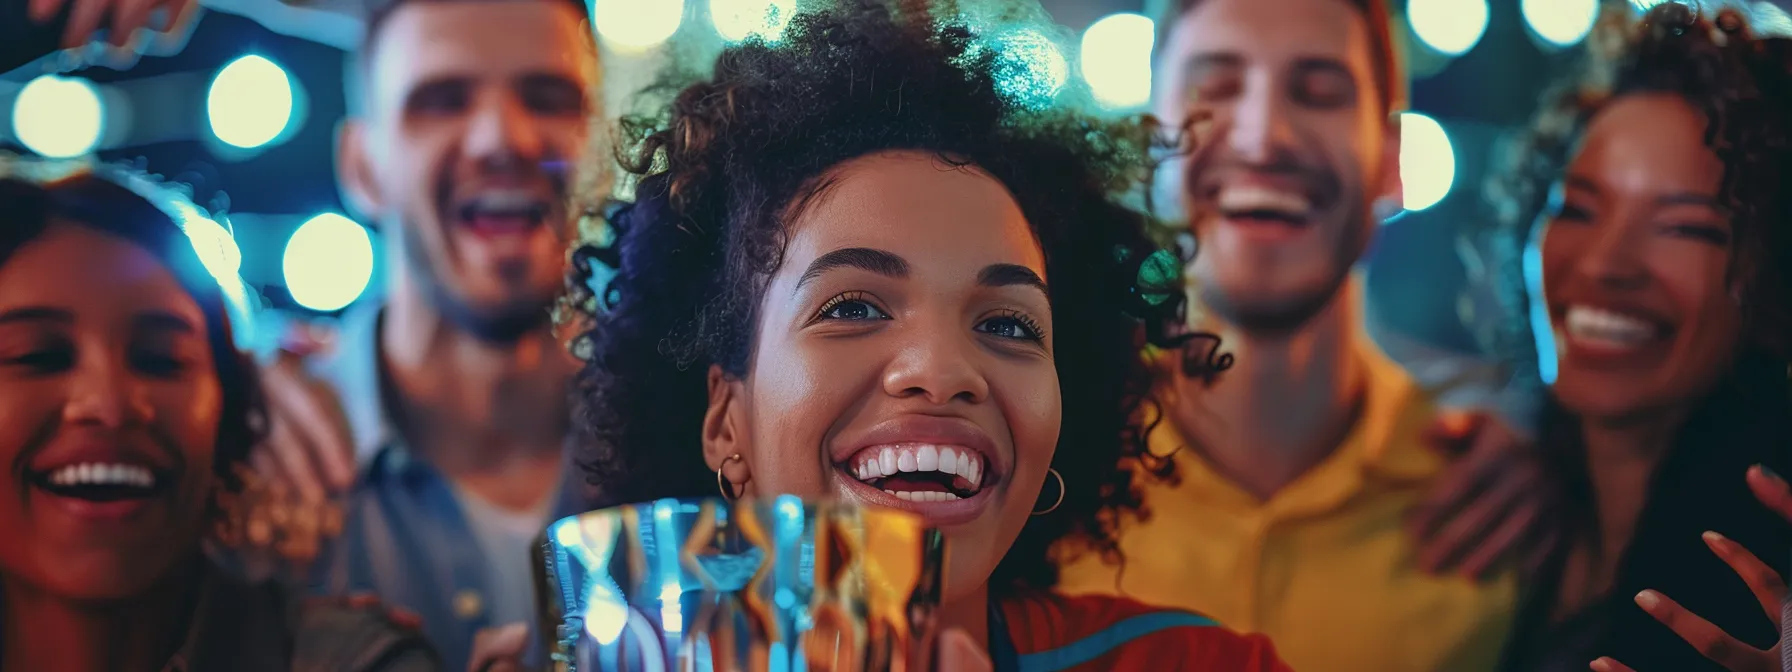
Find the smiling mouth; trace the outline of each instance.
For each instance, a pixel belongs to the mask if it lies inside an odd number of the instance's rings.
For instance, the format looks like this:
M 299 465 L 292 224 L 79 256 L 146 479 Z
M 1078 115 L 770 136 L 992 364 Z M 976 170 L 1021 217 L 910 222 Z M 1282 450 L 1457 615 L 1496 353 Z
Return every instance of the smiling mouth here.
M 1633 350 L 1642 348 L 1663 338 L 1669 330 L 1652 320 L 1611 310 L 1581 305 L 1572 305 L 1567 308 L 1563 320 L 1563 327 L 1569 337 L 1579 343 L 1609 350 Z
M 488 236 L 528 233 L 543 224 L 550 211 L 550 204 L 530 192 L 508 191 L 493 191 L 483 193 L 460 205 L 455 213 L 459 222 L 477 234 Z
M 30 473 L 29 479 L 33 485 L 56 496 L 95 502 L 114 502 L 152 498 L 161 493 L 172 479 L 157 474 L 155 470 L 140 465 L 116 463 L 81 463 Z
M 985 488 L 986 459 L 975 451 L 964 447 L 928 444 L 898 444 L 869 447 L 854 454 L 842 468 L 862 483 L 903 500 L 914 502 L 950 502 L 974 497 Z
M 1311 199 L 1303 194 L 1289 191 L 1253 186 L 1230 186 L 1219 189 L 1216 201 L 1217 209 L 1225 220 L 1238 224 L 1278 226 L 1300 228 L 1308 224 L 1313 207 Z

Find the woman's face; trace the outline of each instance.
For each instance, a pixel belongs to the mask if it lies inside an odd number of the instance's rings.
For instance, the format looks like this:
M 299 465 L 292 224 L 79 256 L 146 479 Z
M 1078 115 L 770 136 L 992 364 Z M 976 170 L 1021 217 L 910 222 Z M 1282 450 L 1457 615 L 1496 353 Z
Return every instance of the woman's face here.
M 1557 212 L 1549 219 L 1541 250 L 1546 298 L 1558 352 L 1557 395 L 1570 410 L 1586 418 L 1613 421 L 1644 419 L 1681 408 L 1710 391 L 1730 360 L 1739 340 L 1740 314 L 1726 278 L 1732 252 L 1731 222 L 1718 200 L 1723 166 L 1704 141 L 1705 118 L 1678 96 L 1639 93 L 1616 100 L 1594 118 L 1564 180 Z
M 56 223 L 0 265 L 0 457 L 9 467 L 0 492 L 0 526 L 9 536 L 0 553 L 0 569 L 8 582 L 76 600 L 111 600 L 142 594 L 197 550 L 213 476 L 213 453 L 220 421 L 221 396 L 200 307 L 154 256 L 131 243 L 72 223 Z
M 762 299 L 748 375 L 730 382 L 713 372 L 705 439 L 708 463 L 761 497 L 779 494 L 832 498 L 917 512 L 952 539 L 947 594 L 960 595 L 983 584 L 1035 509 L 1058 440 L 1062 408 L 1051 340 L 1052 322 L 1042 251 L 1018 205 L 1000 182 L 974 167 L 951 167 L 928 154 L 887 151 L 848 162 L 831 171 L 832 182 L 794 216 L 781 268 L 771 277 Z M 740 465 L 725 462 L 733 453 L 743 456 Z

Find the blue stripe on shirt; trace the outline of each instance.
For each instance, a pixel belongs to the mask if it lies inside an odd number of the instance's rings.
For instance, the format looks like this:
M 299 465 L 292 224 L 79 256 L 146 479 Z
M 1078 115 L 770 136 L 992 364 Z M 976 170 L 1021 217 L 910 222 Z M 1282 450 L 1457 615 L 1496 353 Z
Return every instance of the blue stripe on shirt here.
M 1059 672 L 1094 660 L 1135 639 L 1168 629 L 1183 627 L 1217 627 L 1218 623 L 1208 618 L 1187 612 L 1164 611 L 1137 616 L 1120 621 L 1096 633 L 1061 647 L 1018 657 L 1018 669 L 1022 672 Z

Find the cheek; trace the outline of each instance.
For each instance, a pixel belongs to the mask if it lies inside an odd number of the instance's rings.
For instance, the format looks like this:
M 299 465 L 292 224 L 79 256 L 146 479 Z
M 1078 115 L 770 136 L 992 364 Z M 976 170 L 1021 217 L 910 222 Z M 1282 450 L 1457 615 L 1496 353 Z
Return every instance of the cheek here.
M 60 421 L 63 403 L 62 395 L 43 386 L 17 380 L 0 380 L 0 464 L 14 464 L 28 448 L 48 437 Z M 16 479 L 6 477 L 0 491 L 10 491 L 18 483 Z M 7 501 L 17 501 L 16 497 L 8 497 Z
M 159 433 L 172 440 L 183 450 L 189 474 L 209 476 L 213 469 L 222 414 L 222 396 L 215 374 L 208 373 L 201 382 L 156 391 L 153 396 Z
M 749 436 L 754 485 L 762 495 L 787 494 L 818 496 L 826 494 L 824 451 L 837 422 L 847 417 L 876 384 L 878 355 L 844 341 L 819 342 L 791 339 L 761 342 L 758 353 L 776 353 L 755 357 L 745 415 L 751 426 L 744 429 Z
M 1056 368 L 1050 361 L 1043 361 L 1023 366 L 1004 367 L 991 373 L 992 392 L 997 395 L 1013 435 L 1019 466 L 1026 468 L 1030 464 L 1039 465 L 1037 471 L 1042 474 L 1049 465 L 1060 435 L 1063 410 Z

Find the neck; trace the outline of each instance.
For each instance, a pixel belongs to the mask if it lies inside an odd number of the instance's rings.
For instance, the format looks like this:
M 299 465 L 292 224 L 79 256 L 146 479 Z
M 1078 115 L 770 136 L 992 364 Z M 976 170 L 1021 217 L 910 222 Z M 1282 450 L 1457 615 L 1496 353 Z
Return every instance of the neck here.
M 1646 420 L 1613 421 L 1599 418 L 1582 418 L 1581 437 L 1586 450 L 1588 471 L 1592 485 L 1598 525 L 1597 544 L 1612 563 L 1631 538 L 1655 472 L 1668 452 L 1687 414 L 1682 410 L 1654 414 Z
M 458 328 L 413 287 L 402 283 L 394 288 L 383 313 L 378 336 L 384 375 L 399 411 L 401 429 L 414 449 L 427 453 L 432 461 L 445 470 L 490 469 L 523 457 L 558 456 L 570 423 L 568 384 L 577 365 L 546 326 L 511 343 L 490 343 Z
M 958 629 L 971 636 L 984 651 L 990 651 L 989 595 L 987 584 L 983 584 L 969 594 L 954 600 L 943 601 L 937 614 L 939 630 Z
M 196 562 L 142 596 L 107 602 L 83 602 L 44 592 L 37 587 L 9 579 L 0 582 L 4 587 L 3 614 L 0 618 L 0 670 L 58 670 L 66 672 L 154 672 L 163 668 L 179 649 L 193 620 L 192 614 L 201 579 Z
M 1223 349 L 1235 355 L 1235 366 L 1219 375 L 1211 387 L 1178 373 L 1174 378 L 1175 398 L 1170 417 L 1196 448 L 1222 474 L 1261 499 L 1267 499 L 1335 451 L 1352 425 L 1365 382 L 1365 374 L 1355 352 L 1360 332 L 1354 294 L 1347 289 L 1339 291 L 1322 311 L 1292 333 L 1255 334 L 1214 319 L 1204 320 L 1203 330 L 1221 335 Z

